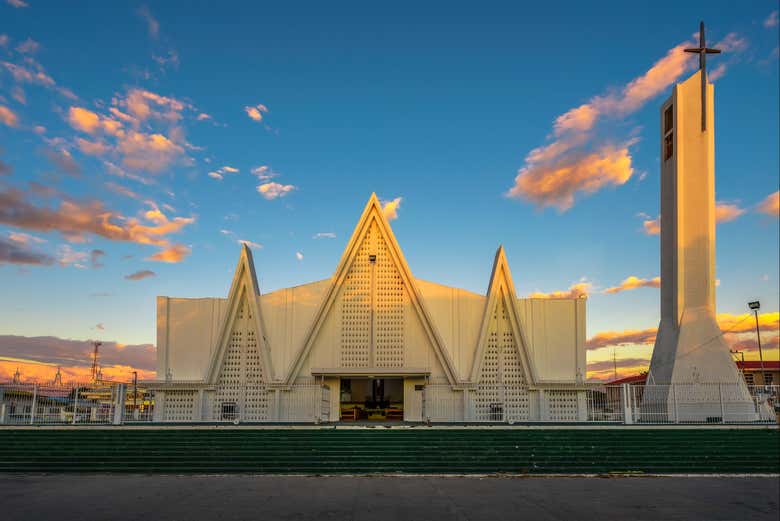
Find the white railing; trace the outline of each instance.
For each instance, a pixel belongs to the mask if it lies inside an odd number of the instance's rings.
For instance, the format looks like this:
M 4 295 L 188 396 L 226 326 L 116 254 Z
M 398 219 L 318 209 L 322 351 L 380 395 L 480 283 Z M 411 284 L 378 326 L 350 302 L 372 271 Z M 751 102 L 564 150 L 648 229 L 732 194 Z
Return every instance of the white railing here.
M 117 421 L 115 413 L 119 394 L 123 387 L 115 383 L 91 382 L 59 385 L 28 383 L 0 383 L 0 424 L 22 425 L 71 424 L 75 425 L 90 424 L 111 424 Z
M 660 424 L 775 423 L 780 405 L 780 386 L 747 386 L 743 383 L 727 384 L 692 384 L 650 385 L 640 384 L 636 385 L 626 384 L 615 386 L 599 386 L 588 391 L 588 422 L 616 422 L 630 424 Z
M 748 386 L 744 384 L 596 385 L 582 389 L 534 389 L 498 385 L 455 390 L 449 384 L 429 383 L 422 392 L 422 420 L 430 422 L 474 423 L 522 423 L 545 422 L 634 424 L 772 424 L 777 422 L 780 409 L 780 386 Z M 0 425 L 89 425 L 176 422 L 186 423 L 209 422 L 264 422 L 309 423 L 335 421 L 331 416 L 331 390 L 319 382 L 297 383 L 286 389 L 269 389 L 265 386 L 251 385 L 230 389 L 234 398 L 217 397 L 215 389 L 193 386 L 191 382 L 167 382 L 165 390 L 151 386 L 107 382 L 54 385 L 26 383 L 0 383 Z

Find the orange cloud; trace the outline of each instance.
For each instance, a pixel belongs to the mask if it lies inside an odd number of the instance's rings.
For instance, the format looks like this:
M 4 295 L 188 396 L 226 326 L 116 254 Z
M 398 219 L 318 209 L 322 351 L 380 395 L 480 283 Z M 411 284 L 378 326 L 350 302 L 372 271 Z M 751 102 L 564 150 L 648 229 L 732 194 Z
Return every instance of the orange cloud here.
M 586 342 L 586 349 L 591 350 L 606 347 L 639 344 L 654 344 L 657 328 L 651 328 L 649 329 L 639 330 L 607 331 L 598 333 L 590 338 Z
M 158 173 L 187 158 L 185 149 L 194 147 L 185 140 L 183 128 L 178 124 L 186 110 L 194 110 L 194 106 L 171 97 L 164 96 L 142 89 L 135 88 L 129 90 L 125 96 L 118 96 L 113 99 L 107 115 L 77 106 L 70 107 L 67 116 L 67 121 L 74 129 L 97 137 L 91 141 L 81 138 L 76 141 L 79 148 L 85 154 L 99 156 L 110 154 L 121 160 L 122 165 L 126 168 L 154 173 Z M 140 129 L 144 123 L 144 130 Z
M 104 155 L 110 151 L 110 147 L 102 141 L 91 141 L 81 138 L 77 138 L 76 143 L 78 147 L 81 152 L 87 155 L 98 156 Z
M 690 46 L 690 42 L 684 42 L 670 49 L 664 57 L 655 62 L 651 68 L 644 74 L 628 83 L 618 95 L 610 95 L 594 98 L 593 102 L 598 108 L 600 113 L 608 113 L 614 111 L 624 114 L 632 113 L 639 109 L 648 101 L 663 92 L 683 75 L 687 71 L 693 68 L 694 64 L 689 55 L 684 53 L 684 49 Z
M 757 210 L 760 212 L 770 216 L 776 217 L 780 217 L 780 191 L 776 191 L 768 196 L 758 205 Z
M 179 263 L 191 253 L 191 249 L 184 245 L 176 244 L 146 258 L 149 260 L 170 263 Z
M 71 126 L 86 133 L 92 134 L 100 127 L 100 117 L 95 113 L 89 110 L 79 107 L 70 107 L 68 115 L 68 121 Z
M 588 282 L 583 281 L 573 284 L 568 290 L 562 291 L 555 291 L 550 293 L 536 292 L 531 293 L 527 298 L 548 299 L 564 299 L 586 297 L 588 296 L 592 287 L 592 284 Z
M 733 204 L 718 202 L 715 208 L 715 213 L 716 223 L 728 222 L 733 220 L 745 213 L 745 210 Z
M 585 104 L 570 110 L 557 118 L 554 125 L 555 135 L 559 136 L 570 131 L 585 131 L 590 130 L 595 123 L 598 116 L 598 111 L 592 104 Z
M 65 97 L 71 99 L 77 99 L 77 97 L 73 92 L 66 88 L 58 86 L 53 78 L 47 74 L 41 64 L 34 60 L 31 56 L 27 56 L 24 61 L 30 68 L 4 61 L 0 63 L 13 77 L 16 82 L 21 83 L 35 84 L 45 88 L 54 90 Z
M 587 380 L 607 381 L 616 378 L 620 378 L 646 372 L 649 366 L 650 360 L 646 358 L 628 357 L 630 358 L 619 358 L 615 360 L 605 360 L 587 363 Z
M 268 182 L 257 186 L 257 190 L 260 195 L 266 199 L 270 200 L 285 196 L 297 188 L 293 185 L 285 185 L 274 182 Z
M 598 123 L 602 120 L 622 120 L 640 109 L 650 100 L 664 92 L 685 73 L 693 68 L 696 62 L 683 50 L 691 46 L 691 42 L 684 42 L 672 48 L 645 72 L 622 87 L 591 98 L 588 102 L 571 109 L 555 119 L 553 126 L 554 141 L 534 149 L 526 156 L 524 165 L 518 172 L 513 186 L 506 194 L 511 197 L 523 198 L 541 207 L 556 207 L 560 212 L 572 208 L 577 192 L 592 193 L 610 185 L 618 186 L 627 182 L 634 173 L 629 149 L 637 140 L 616 146 L 596 133 Z M 746 41 L 732 32 L 719 45 L 735 52 L 745 50 Z
M 130 115 L 135 118 L 135 121 L 144 121 L 148 119 L 155 119 L 166 120 L 172 123 L 179 121 L 182 117 L 182 112 L 186 109 L 193 108 L 191 105 L 171 97 L 162 96 L 153 92 L 142 89 L 135 88 L 130 90 L 124 99 L 115 100 L 115 103 L 125 108 Z
M 642 330 L 606 331 L 597 333 L 586 341 L 586 347 L 590 350 L 616 346 L 631 345 L 648 345 L 654 343 L 657 330 L 656 327 Z M 738 315 L 726 313 L 719 313 L 716 318 L 718 324 L 726 339 L 734 341 L 737 335 L 743 333 L 755 333 L 755 322 L 753 316 L 749 313 Z M 759 330 L 764 333 L 780 331 L 780 312 L 768 312 L 759 315 Z
M 748 335 L 727 335 L 728 342 L 733 351 L 742 351 L 748 353 L 758 353 L 758 342 L 753 331 Z M 764 359 L 768 359 L 766 352 L 777 350 L 780 346 L 780 336 L 766 336 L 762 335 L 762 347 Z
M 0 380 L 10 381 L 18 369 L 21 376 L 21 381 L 25 383 L 37 383 L 48 384 L 52 383 L 59 368 L 63 384 L 79 383 L 86 384 L 92 381 L 91 367 L 79 366 L 55 366 L 25 361 L 7 361 L 0 358 Z M 131 382 L 133 378 L 133 373 L 137 372 L 138 380 L 154 380 L 157 373 L 153 370 L 147 370 L 125 365 L 107 365 L 100 368 L 102 379 L 119 382 Z
M 736 315 L 728 313 L 718 313 L 717 318 L 718 324 L 723 332 L 742 333 L 755 331 L 755 320 L 751 313 Z M 759 329 L 766 332 L 776 331 L 780 330 L 780 312 L 770 312 L 760 313 L 758 317 Z
M 659 235 L 661 230 L 660 217 L 653 219 L 648 219 L 643 221 L 643 226 L 644 232 L 648 235 Z
M 396 197 L 395 199 L 388 201 L 382 202 L 382 210 L 385 217 L 388 221 L 394 220 L 398 218 L 398 211 L 400 207 L 403 197 Z
M 259 104 L 255 106 L 245 106 L 244 109 L 248 116 L 253 120 L 259 122 L 263 120 L 263 113 L 267 113 L 268 111 L 267 107 L 263 104 Z
M 576 192 L 593 193 L 608 185 L 619 186 L 628 181 L 634 172 L 628 146 L 616 147 L 606 145 L 596 152 L 584 155 L 572 155 L 563 157 L 554 163 L 544 164 L 532 163 L 520 170 L 508 195 L 512 197 L 522 197 L 543 207 L 554 206 L 561 212 L 573 207 Z
M 101 131 L 114 136 L 120 136 L 123 134 L 122 123 L 115 119 L 105 116 L 100 115 L 90 110 L 80 107 L 73 106 L 69 108 L 68 117 L 68 122 L 74 129 L 79 130 L 88 134 L 94 134 Z
M 51 382 L 58 366 L 63 367 L 63 380 L 66 380 L 66 367 L 71 368 L 77 374 L 83 374 L 78 371 L 91 369 L 93 347 L 91 340 L 75 340 L 49 336 L 29 337 L 13 335 L 0 335 L 0 367 L 10 371 L 5 377 L 11 376 L 18 366 L 24 380 L 31 379 L 34 373 L 39 375 L 39 381 Z M 151 344 L 129 345 L 103 339 L 100 348 L 100 364 L 104 376 L 112 374 L 111 367 L 149 372 L 153 372 L 156 365 L 156 347 Z M 0 368 L 0 380 L 5 378 Z
M 159 133 L 149 134 L 134 131 L 130 131 L 125 138 L 119 141 L 117 150 L 124 156 L 122 162 L 126 167 L 157 173 L 169 167 L 184 154 L 184 149 L 164 135 Z
M 618 286 L 611 287 L 604 290 L 603 293 L 608 294 L 615 294 L 624 291 L 647 287 L 652 288 L 660 288 L 661 281 L 660 276 L 646 279 L 636 277 L 632 275 L 623 280 Z
M 107 208 L 100 201 L 79 202 L 68 200 L 61 201 L 58 207 L 38 206 L 26 199 L 26 193 L 16 190 L 0 191 L 0 223 L 20 228 L 45 232 L 58 231 L 70 241 L 83 242 L 88 234 L 96 235 L 107 239 L 170 248 L 171 244 L 166 237 L 171 234 L 179 232 L 186 226 L 194 222 L 194 218 L 176 217 L 170 220 L 154 206 L 153 218 L 146 218 L 151 224 L 144 223 L 139 218 L 129 218 Z
M 18 117 L 12 110 L 5 106 L 0 105 L 0 122 L 8 126 L 13 127 L 19 126 L 18 125 L 19 120 Z

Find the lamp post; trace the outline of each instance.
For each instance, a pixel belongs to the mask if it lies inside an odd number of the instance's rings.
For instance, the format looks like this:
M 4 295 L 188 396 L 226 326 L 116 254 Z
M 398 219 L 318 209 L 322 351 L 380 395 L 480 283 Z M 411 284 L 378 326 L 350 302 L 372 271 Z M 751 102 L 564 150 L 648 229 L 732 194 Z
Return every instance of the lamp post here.
M 766 383 L 765 382 L 765 378 L 763 357 L 760 337 L 758 315 L 758 311 L 760 308 L 760 301 L 753 301 L 748 303 L 749 308 L 754 311 L 755 318 L 757 341 L 758 346 L 760 361 L 762 377 L 762 384 Z

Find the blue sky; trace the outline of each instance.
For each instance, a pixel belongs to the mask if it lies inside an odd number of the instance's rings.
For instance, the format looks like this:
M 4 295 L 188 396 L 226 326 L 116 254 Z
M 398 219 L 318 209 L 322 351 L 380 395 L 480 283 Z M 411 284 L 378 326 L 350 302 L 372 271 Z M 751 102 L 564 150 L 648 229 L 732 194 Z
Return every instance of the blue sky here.
M 659 78 L 660 90 L 632 105 L 624 89 L 693 35 L 704 18 L 710 43 L 723 42 L 729 52 L 711 59 L 710 71 L 716 69 L 716 196 L 736 217 L 717 226 L 718 311 L 743 314 L 747 300 L 760 298 L 765 310 L 778 310 L 778 218 L 757 207 L 778 189 L 778 35 L 776 2 L 603 2 L 598 8 L 584 3 L 402 3 L 380 6 L 363 3 L 268 5 L 257 3 L 52 2 L 11 0 L 0 4 L 0 62 L 0 105 L 8 111 L 0 129 L 1 192 L 19 191 L 13 204 L 61 210 L 63 201 L 74 201 L 83 212 L 96 200 L 125 231 L 136 218 L 138 226 L 175 227 L 175 233 L 66 233 L 6 216 L 0 230 L 7 243 L 36 253 L 31 262 L 0 262 L 0 334 L 104 339 L 133 344 L 155 343 L 155 296 L 225 296 L 239 251 L 237 239 L 251 241 L 262 291 L 329 277 L 372 190 L 384 200 L 402 199 L 392 226 L 415 276 L 484 293 L 496 247 L 504 244 L 519 293 L 565 291 L 579 283 L 589 286 L 588 333 L 653 328 L 658 322 L 658 289 L 646 288 L 603 294 L 629 276 L 648 279 L 659 275 L 659 236 L 645 234 L 644 223 L 657 217 L 659 207 L 658 108 L 674 81 L 686 78 L 697 60 L 690 55 L 683 75 Z M 595 98 L 623 100 L 601 117 L 582 153 L 610 151 L 630 159 L 630 174 L 595 175 L 601 184 L 593 193 L 573 192 L 573 201 L 507 195 L 531 151 L 562 139 L 555 131 L 555 119 Z M 99 130 L 76 117 L 74 108 L 96 114 Z M 106 127 L 106 119 L 125 125 L 122 139 Z M 153 135 L 164 136 L 166 152 L 154 153 Z M 172 248 L 170 263 L 149 258 Z M 31 188 L 31 181 L 57 191 L 46 195 Z M 124 277 L 147 270 L 155 275 L 131 281 Z M 335 234 L 335 238 L 313 238 L 318 233 Z M 271 184 L 263 197 L 256 187 Z

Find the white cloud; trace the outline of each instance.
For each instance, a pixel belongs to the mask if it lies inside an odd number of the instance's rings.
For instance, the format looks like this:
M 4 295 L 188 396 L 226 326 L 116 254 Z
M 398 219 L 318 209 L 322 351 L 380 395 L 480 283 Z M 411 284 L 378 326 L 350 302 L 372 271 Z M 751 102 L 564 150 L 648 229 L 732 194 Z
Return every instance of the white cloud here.
M 304 259 L 304 255 L 299 251 L 295 254 L 298 261 L 302 261 Z
M 269 182 L 257 186 L 258 193 L 267 200 L 271 200 L 285 196 L 296 189 L 297 187 L 293 185 L 286 185 L 274 182 Z
M 250 170 L 253 175 L 257 176 L 259 181 L 267 181 L 280 175 L 273 171 L 269 166 L 265 165 L 261 165 Z
M 244 109 L 247 115 L 253 120 L 259 122 L 263 121 L 263 114 L 268 112 L 268 108 L 262 104 L 258 104 L 254 106 L 245 106 Z
M 403 197 L 396 197 L 395 199 L 388 201 L 382 201 L 382 208 L 385 218 L 389 221 L 397 219 L 398 215 L 397 213 L 402 201 Z
M 336 237 L 336 233 L 332 232 L 318 232 L 312 237 L 315 239 L 323 239 L 321 238 L 330 239 L 335 239 Z
M 769 16 L 764 20 L 763 24 L 765 28 L 770 28 L 778 26 L 779 18 L 779 14 L 777 10 L 771 12 Z
M 259 249 L 264 248 L 262 244 L 247 240 L 243 239 L 238 239 L 237 243 L 238 242 L 253 248 Z
M 59 264 L 64 267 L 71 266 L 81 269 L 85 269 L 87 267 L 84 263 L 89 259 L 90 253 L 73 250 L 70 245 L 65 244 L 59 246 L 57 249 L 57 256 Z
M 229 166 L 223 166 L 215 171 L 209 172 L 208 176 L 214 179 L 220 180 L 224 180 L 224 175 L 228 173 L 234 173 L 239 172 L 239 169 Z

